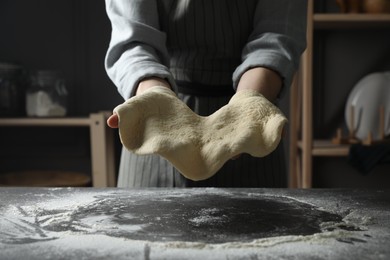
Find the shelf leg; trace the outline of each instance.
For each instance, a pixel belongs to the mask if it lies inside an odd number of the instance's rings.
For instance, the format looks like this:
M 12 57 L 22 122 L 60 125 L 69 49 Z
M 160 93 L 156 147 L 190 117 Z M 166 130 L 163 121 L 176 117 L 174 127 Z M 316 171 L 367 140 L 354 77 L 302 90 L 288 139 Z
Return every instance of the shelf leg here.
M 90 134 L 91 146 L 92 168 L 92 175 L 93 187 L 115 187 L 116 181 L 115 167 L 114 144 L 113 130 L 106 126 L 107 113 L 102 112 L 100 113 L 94 113 L 90 115 Z
M 290 93 L 290 112 L 289 119 L 290 123 L 289 125 L 290 129 L 289 142 L 290 140 L 289 149 L 289 188 L 298 188 L 299 184 L 299 177 L 297 156 L 298 148 L 298 127 L 299 121 L 297 116 L 299 112 L 298 97 L 298 84 L 297 75 L 295 75 L 291 88 Z
M 303 78 L 302 87 L 302 119 L 302 188 L 312 188 L 312 142 L 313 144 L 312 113 L 313 108 L 312 99 L 312 85 L 313 59 L 312 61 L 313 53 L 313 30 L 314 24 L 313 20 L 314 0 L 310 0 L 308 3 L 307 42 L 307 46 L 305 51 L 303 55 L 304 62 L 302 68 L 302 73 Z

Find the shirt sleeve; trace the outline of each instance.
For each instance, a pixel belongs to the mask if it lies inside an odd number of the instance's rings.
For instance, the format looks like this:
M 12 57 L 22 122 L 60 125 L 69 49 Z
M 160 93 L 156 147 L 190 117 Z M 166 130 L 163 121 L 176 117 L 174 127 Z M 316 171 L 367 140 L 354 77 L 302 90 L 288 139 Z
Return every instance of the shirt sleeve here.
M 255 67 L 266 67 L 275 71 L 282 77 L 283 81 L 282 92 L 291 85 L 293 76 L 299 65 L 301 55 L 306 47 L 307 0 L 274 0 L 270 1 L 258 1 L 254 18 L 253 30 L 242 52 L 242 62 L 236 69 L 233 74 L 233 83 L 235 90 L 242 75 L 248 70 Z
M 175 89 L 175 82 L 167 66 L 168 62 L 168 52 L 166 46 L 166 34 L 159 30 L 159 22 L 157 5 L 155 0 L 106 0 L 106 11 L 111 23 L 112 29 L 111 39 L 105 59 L 105 67 L 108 75 L 117 87 L 119 92 L 125 100 L 135 94 L 136 87 L 143 78 L 154 76 L 166 79 Z

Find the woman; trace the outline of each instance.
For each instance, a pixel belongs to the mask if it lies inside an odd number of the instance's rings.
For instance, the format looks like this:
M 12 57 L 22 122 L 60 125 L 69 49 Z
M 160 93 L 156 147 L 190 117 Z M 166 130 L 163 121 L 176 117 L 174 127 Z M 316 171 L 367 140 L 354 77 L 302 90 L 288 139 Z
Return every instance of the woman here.
M 307 4 L 306 0 L 140 0 L 106 0 L 107 13 L 112 25 L 112 35 L 105 62 L 107 73 L 118 88 L 119 93 L 126 99 L 142 94 L 145 90 L 157 86 L 163 86 L 173 89 L 181 100 L 197 113 L 204 116 L 211 114 L 226 104 L 235 92 L 247 89 L 255 90 L 274 103 L 280 94 L 290 86 L 293 75 L 298 67 L 300 56 L 306 47 L 306 20 Z M 287 177 L 284 162 L 283 148 L 280 144 L 274 152 L 263 158 L 255 158 L 244 154 L 237 159 L 227 162 L 219 172 L 209 179 L 196 182 L 186 179 L 168 162 L 157 155 L 138 156 L 124 149 L 122 151 L 118 182 L 118 187 L 192 187 L 201 186 L 224 187 L 286 187 Z M 116 115 L 112 115 L 107 122 L 110 127 L 118 127 L 118 119 Z

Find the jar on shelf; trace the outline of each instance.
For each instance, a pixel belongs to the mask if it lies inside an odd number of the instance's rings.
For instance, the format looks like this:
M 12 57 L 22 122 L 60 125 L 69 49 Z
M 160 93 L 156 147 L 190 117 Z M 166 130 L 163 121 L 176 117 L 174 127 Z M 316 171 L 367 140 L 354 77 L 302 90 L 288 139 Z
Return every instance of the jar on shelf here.
M 340 8 L 341 12 L 344 13 L 368 13 L 375 14 L 386 13 L 390 13 L 390 0 L 336 0 L 336 2 Z
M 7 116 L 5 117 L 14 116 L 20 116 L 24 115 L 24 107 L 25 101 L 24 99 L 25 85 L 23 81 L 23 71 L 22 67 L 16 64 L 8 63 L 0 63 L 0 116 Z
M 390 0 L 364 0 L 363 3 L 363 11 L 367 13 L 376 14 L 386 13 L 390 13 Z
M 28 116 L 37 117 L 61 117 L 66 115 L 67 111 L 67 100 L 68 94 L 64 79 L 60 72 L 55 70 L 39 70 L 31 74 L 30 81 L 30 86 L 26 92 L 26 111 Z

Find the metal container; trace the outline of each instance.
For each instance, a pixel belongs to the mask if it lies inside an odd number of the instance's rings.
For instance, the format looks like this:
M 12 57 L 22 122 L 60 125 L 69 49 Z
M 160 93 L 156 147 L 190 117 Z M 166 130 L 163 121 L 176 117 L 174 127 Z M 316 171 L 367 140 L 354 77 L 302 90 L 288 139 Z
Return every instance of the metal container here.
M 64 79 L 59 71 L 51 70 L 40 70 L 31 74 L 30 78 L 31 82 L 30 86 L 26 92 L 26 111 L 28 116 L 45 117 L 58 117 L 65 116 L 67 112 L 67 97 L 68 95 Z

